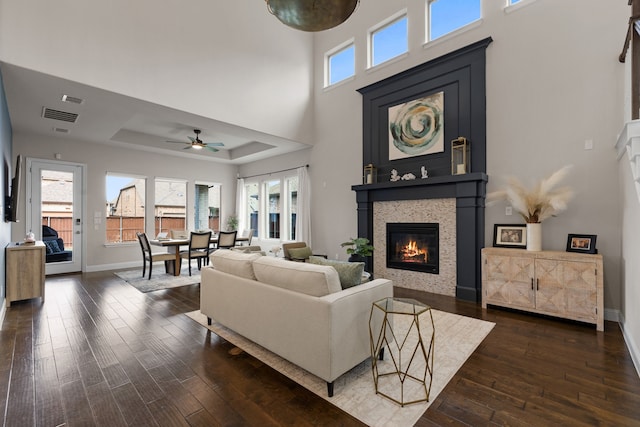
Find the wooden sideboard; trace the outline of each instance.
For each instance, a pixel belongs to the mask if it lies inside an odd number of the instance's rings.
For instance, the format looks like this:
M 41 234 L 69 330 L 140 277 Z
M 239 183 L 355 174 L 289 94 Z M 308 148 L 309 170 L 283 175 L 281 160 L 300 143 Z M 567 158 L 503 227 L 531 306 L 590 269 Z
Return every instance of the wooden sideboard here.
M 42 297 L 42 302 L 44 302 L 45 264 L 45 246 L 42 241 L 29 244 L 12 242 L 7 245 L 5 254 L 6 270 L 6 307 L 10 306 L 11 302 L 33 298 Z
M 597 331 L 604 331 L 603 284 L 603 261 L 601 255 L 554 251 L 527 251 L 520 249 L 492 248 L 483 248 L 482 253 L 482 307 L 489 305 L 501 306 L 596 324 Z

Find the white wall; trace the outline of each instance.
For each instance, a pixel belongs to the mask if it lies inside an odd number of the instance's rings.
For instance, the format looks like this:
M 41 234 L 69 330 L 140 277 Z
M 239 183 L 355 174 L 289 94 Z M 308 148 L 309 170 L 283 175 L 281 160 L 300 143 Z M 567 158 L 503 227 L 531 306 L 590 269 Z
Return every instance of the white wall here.
M 339 250 L 339 243 L 356 232 L 356 204 L 351 185 L 361 183 L 362 167 L 362 127 L 361 98 L 357 89 L 489 36 L 494 40 L 487 50 L 487 172 L 490 178 L 488 191 L 499 189 L 502 176 L 514 175 L 526 181 L 544 177 L 568 163 L 575 166 L 566 183 L 577 192 L 567 211 L 543 224 L 543 249 L 565 251 L 567 233 L 597 234 L 597 245 L 605 260 L 605 308 L 620 309 L 620 282 L 621 230 L 617 220 L 620 210 L 616 155 L 612 147 L 622 123 L 624 67 L 617 59 L 624 38 L 629 12 L 626 2 L 605 2 L 593 0 L 536 0 L 509 13 L 504 12 L 501 1 L 484 1 L 483 22 L 468 31 L 424 47 L 419 42 L 411 41 L 409 53 L 396 61 L 373 70 L 365 71 L 367 29 L 402 8 L 408 8 L 410 33 L 419 39 L 425 28 L 422 22 L 423 2 L 372 0 L 361 4 L 348 24 L 317 35 L 315 39 L 315 88 L 316 134 L 311 159 L 313 170 L 320 171 L 314 178 L 313 210 L 319 213 L 314 222 L 314 248 L 332 254 Z M 328 90 L 322 90 L 323 53 L 352 37 L 356 40 L 356 78 Z M 504 215 L 504 204 L 486 209 L 486 244 L 491 246 L 494 223 L 523 223 L 519 217 Z M 593 140 L 594 149 L 586 152 L 583 147 L 586 139 Z
M 0 60 L 9 63 L 169 107 L 302 142 L 309 142 L 311 136 L 307 130 L 312 125 L 311 94 L 312 35 L 287 28 L 268 12 L 264 1 L 247 0 L 221 1 L 199 0 L 182 1 L 120 0 L 82 2 L 67 0 L 52 2 L 45 0 L 0 0 Z
M 106 145 L 73 140 L 51 139 L 42 136 L 14 133 L 14 153 L 29 157 L 53 161 L 54 153 L 60 153 L 62 161 L 79 163 L 86 165 L 87 179 L 85 186 L 88 190 L 84 195 L 86 205 L 84 238 L 86 250 L 84 255 L 85 271 L 96 271 L 142 264 L 140 248 L 137 241 L 132 244 L 105 246 L 106 233 L 104 217 L 106 202 L 106 172 L 129 174 L 147 177 L 146 192 L 147 196 L 146 203 L 149 207 L 154 205 L 154 191 L 153 182 L 155 177 L 183 179 L 188 180 L 187 202 L 188 224 L 193 225 L 195 191 L 194 187 L 195 181 L 221 183 L 221 220 L 224 225 L 228 215 L 235 213 L 236 166 L 207 161 L 172 157 L 142 151 L 114 149 Z M 17 240 L 25 235 L 25 218 L 12 226 L 12 239 Z M 147 233 L 154 234 L 153 211 L 148 211 L 146 227 Z M 93 223 L 94 212 L 100 212 L 103 220 L 96 230 Z M 55 142 L 55 151 L 51 146 Z

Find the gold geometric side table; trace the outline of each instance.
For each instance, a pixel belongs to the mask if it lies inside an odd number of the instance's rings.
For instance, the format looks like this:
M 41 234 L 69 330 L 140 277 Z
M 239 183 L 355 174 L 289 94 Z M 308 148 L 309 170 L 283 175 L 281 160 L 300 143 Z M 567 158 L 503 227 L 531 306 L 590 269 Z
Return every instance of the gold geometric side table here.
M 402 406 L 420 402 L 428 401 L 433 375 L 434 345 L 435 332 L 431 307 L 413 299 L 393 298 L 386 298 L 373 303 L 369 323 L 373 375 L 376 392 Z M 423 316 L 422 320 L 429 323 L 421 328 L 419 316 L 428 312 L 428 316 Z M 388 356 L 386 361 L 384 357 L 386 347 Z

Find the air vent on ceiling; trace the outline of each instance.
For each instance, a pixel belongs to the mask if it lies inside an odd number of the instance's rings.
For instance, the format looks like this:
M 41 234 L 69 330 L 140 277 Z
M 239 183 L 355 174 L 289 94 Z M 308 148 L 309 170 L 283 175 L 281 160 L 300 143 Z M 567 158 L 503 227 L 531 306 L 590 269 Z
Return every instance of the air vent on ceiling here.
M 62 101 L 65 102 L 73 103 L 78 104 L 83 104 L 84 100 L 84 99 L 79 98 L 67 95 L 63 95 L 62 97 Z
M 75 123 L 79 115 L 75 113 L 66 112 L 53 109 L 45 107 L 43 107 L 43 112 L 42 117 L 50 119 L 68 122 Z
M 57 127 L 54 127 L 53 129 L 55 132 L 68 134 L 70 132 L 69 129 Z

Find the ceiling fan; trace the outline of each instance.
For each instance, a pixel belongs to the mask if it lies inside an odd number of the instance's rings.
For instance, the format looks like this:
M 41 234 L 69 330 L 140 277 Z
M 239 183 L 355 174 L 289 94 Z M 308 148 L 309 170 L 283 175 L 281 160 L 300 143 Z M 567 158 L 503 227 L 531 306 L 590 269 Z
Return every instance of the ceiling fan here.
M 198 129 L 194 129 L 194 133 L 197 134 L 195 138 L 188 136 L 188 137 L 191 142 L 175 141 L 165 141 L 169 143 L 173 143 L 188 144 L 184 149 L 193 149 L 198 150 L 205 149 L 209 150 L 213 152 L 217 152 L 219 151 L 216 147 L 220 147 L 225 145 L 221 142 L 209 143 L 205 143 L 199 139 L 199 135 L 202 131 Z

